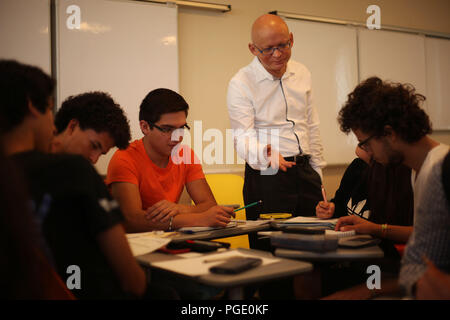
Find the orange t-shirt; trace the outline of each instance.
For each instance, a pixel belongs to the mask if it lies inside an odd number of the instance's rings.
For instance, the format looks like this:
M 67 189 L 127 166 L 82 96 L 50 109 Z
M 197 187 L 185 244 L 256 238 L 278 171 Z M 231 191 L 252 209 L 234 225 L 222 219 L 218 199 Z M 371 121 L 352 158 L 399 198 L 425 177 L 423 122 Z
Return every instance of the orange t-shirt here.
M 113 156 L 108 166 L 106 182 L 108 186 L 116 182 L 127 182 L 138 186 L 142 202 L 142 209 L 145 210 L 161 200 L 166 200 L 177 203 L 179 199 L 186 183 L 196 180 L 204 178 L 202 167 L 192 150 L 188 146 L 183 145 L 179 152 L 177 157 L 170 157 L 168 164 L 165 168 L 161 168 L 155 165 L 148 156 L 144 148 L 143 139 L 132 141 L 126 150 L 117 150 Z

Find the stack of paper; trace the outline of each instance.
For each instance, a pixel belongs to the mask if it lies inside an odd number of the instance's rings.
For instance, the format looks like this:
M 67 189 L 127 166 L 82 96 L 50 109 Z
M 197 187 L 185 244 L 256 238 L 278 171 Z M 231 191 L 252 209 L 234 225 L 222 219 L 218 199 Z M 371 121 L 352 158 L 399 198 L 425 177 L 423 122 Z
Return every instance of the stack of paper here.
M 135 256 L 143 255 L 155 251 L 168 244 L 172 240 L 169 238 L 167 238 L 167 233 L 161 232 L 163 233 L 155 232 L 147 232 L 143 233 L 139 233 L 127 234 L 127 238 L 133 254 Z
M 270 222 L 270 220 L 233 220 L 237 222 L 239 226 L 257 226 L 267 224 L 271 223 Z
M 198 227 L 194 226 L 190 227 L 183 227 L 177 230 L 180 232 L 187 233 L 195 233 L 199 232 L 215 230 L 218 229 L 229 228 L 237 226 L 237 223 L 235 222 L 231 222 L 225 227 Z
M 178 229 L 179 232 L 188 233 L 195 233 L 199 232 L 215 230 L 220 229 L 238 227 L 252 227 L 261 225 L 266 224 L 267 224 L 271 221 L 265 220 L 231 220 L 226 227 L 185 227 Z
M 279 225 L 293 225 L 309 227 L 327 227 L 331 229 L 334 229 L 336 224 L 338 220 L 338 218 L 334 219 L 320 219 L 316 217 L 307 217 L 299 216 L 284 221 L 278 222 L 276 223 Z
M 350 237 L 355 236 L 356 234 L 355 230 L 347 231 L 342 231 L 326 230 L 325 233 L 326 236 L 331 236 L 339 238 Z

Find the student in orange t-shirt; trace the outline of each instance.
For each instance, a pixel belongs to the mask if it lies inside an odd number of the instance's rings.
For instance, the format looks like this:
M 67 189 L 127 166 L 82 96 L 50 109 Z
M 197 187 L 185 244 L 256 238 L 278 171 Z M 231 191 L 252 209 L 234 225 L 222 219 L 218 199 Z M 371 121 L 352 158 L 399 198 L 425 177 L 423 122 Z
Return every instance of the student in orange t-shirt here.
M 126 150 L 118 150 L 113 156 L 108 167 L 106 183 L 110 187 L 112 194 L 117 200 L 125 217 L 125 227 L 127 232 L 142 232 L 150 230 L 172 230 L 187 226 L 210 226 L 214 227 L 225 226 L 234 215 L 233 208 L 218 206 L 206 181 L 200 164 L 193 151 L 186 146 L 180 144 L 183 138 L 183 133 L 185 128 L 189 129 L 186 120 L 189 107 L 185 100 L 177 93 L 168 89 L 161 89 L 152 90 L 141 103 L 139 117 L 141 129 L 144 135 L 142 139 L 132 142 Z M 195 205 L 183 205 L 177 203 L 185 186 Z

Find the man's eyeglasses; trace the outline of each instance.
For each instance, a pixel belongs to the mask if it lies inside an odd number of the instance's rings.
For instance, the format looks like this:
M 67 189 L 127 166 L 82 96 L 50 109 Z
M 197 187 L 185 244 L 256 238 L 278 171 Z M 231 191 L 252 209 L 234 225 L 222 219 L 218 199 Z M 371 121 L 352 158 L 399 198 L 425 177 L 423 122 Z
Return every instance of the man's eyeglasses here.
M 167 125 L 161 126 L 161 127 L 153 123 L 149 122 L 148 122 L 151 127 L 155 127 L 156 128 L 163 133 L 167 134 L 171 134 L 176 130 L 181 129 L 185 129 L 190 130 L 190 127 L 186 124 L 180 127 L 166 126 Z
M 368 142 L 377 135 L 375 134 L 374 134 L 370 136 L 364 140 L 359 143 L 358 142 L 358 147 L 367 152 L 369 151 L 369 149 Z
M 253 43 L 253 45 L 262 55 L 266 56 L 273 55 L 275 51 L 275 50 L 279 50 L 282 53 L 289 49 L 291 46 L 291 41 L 289 40 L 288 42 L 283 44 L 279 44 L 278 46 L 261 49 L 260 49 L 255 45 Z

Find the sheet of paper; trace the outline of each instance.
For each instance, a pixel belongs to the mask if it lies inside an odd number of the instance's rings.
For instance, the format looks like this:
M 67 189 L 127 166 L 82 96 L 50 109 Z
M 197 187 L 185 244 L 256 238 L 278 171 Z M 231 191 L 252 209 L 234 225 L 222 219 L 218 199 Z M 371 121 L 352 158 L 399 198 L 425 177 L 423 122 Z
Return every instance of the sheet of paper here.
M 271 223 L 270 222 L 270 220 L 231 220 L 237 222 L 238 226 L 257 226 L 267 224 Z
M 169 238 L 167 238 L 165 234 L 163 234 L 152 232 L 148 232 L 144 233 L 139 233 L 127 234 L 127 238 L 134 256 L 137 256 L 153 252 L 168 244 L 172 240 Z
M 311 217 L 298 216 L 284 221 L 281 223 L 303 223 L 307 224 L 312 223 L 319 223 L 336 224 L 338 220 L 338 218 L 332 219 L 320 219 L 316 217 L 311 216 Z
M 167 270 L 177 273 L 186 275 L 191 276 L 199 276 L 209 274 L 209 268 L 222 263 L 226 260 L 232 257 L 257 257 L 262 259 L 262 266 L 280 261 L 279 259 L 262 257 L 257 256 L 243 253 L 237 250 L 230 250 L 221 253 L 204 255 L 201 257 L 189 258 L 167 261 L 152 263 L 153 266 Z M 220 259 L 219 261 L 209 262 L 204 262 L 206 261 L 215 260 Z
M 198 227 L 192 226 L 194 227 L 185 227 L 178 229 L 179 232 L 188 233 L 195 233 L 199 232 L 215 230 L 219 229 L 223 229 L 224 228 L 215 227 Z M 229 228 L 237 226 L 237 222 L 233 221 L 232 221 L 228 223 L 228 224 L 225 228 Z

